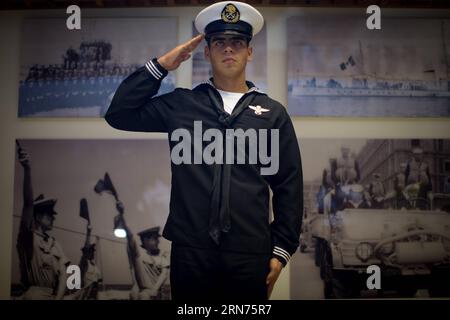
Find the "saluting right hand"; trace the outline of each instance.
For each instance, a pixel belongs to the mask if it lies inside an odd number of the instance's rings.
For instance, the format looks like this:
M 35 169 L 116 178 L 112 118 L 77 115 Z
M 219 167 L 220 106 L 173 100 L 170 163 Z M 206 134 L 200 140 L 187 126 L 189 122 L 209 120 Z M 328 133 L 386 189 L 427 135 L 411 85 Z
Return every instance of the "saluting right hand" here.
M 191 52 L 195 50 L 195 49 L 205 36 L 201 34 L 184 43 L 178 46 L 162 56 L 157 60 L 160 65 L 168 71 L 171 71 L 177 69 L 181 63 L 187 60 L 191 57 Z

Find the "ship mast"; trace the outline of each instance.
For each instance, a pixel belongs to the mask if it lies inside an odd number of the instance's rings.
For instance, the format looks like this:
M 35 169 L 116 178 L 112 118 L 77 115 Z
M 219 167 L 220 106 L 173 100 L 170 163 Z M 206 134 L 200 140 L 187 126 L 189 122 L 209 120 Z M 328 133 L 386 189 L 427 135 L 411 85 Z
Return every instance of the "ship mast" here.
M 361 40 L 358 40 L 359 46 L 360 55 L 361 59 L 362 74 L 365 75 L 364 58 L 362 48 Z

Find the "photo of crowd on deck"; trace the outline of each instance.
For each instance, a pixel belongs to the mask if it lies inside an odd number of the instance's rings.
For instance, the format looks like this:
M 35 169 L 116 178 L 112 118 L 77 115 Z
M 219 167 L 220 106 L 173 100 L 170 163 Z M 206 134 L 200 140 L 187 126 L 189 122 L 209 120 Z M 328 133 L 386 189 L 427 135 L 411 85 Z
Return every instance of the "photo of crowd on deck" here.
M 152 58 L 160 55 L 176 45 L 176 20 L 172 18 L 124 19 L 103 19 L 83 18 L 83 28 L 77 33 L 64 28 L 65 22 L 59 19 L 25 19 L 21 36 L 23 45 L 19 89 L 19 117 L 100 117 L 104 115 L 117 88 L 124 79 Z M 159 94 L 170 92 L 175 88 L 175 74 L 169 74 L 162 82 Z M 146 34 L 141 32 L 132 33 L 128 31 L 153 28 L 164 31 L 150 35 L 152 39 L 145 39 Z M 54 50 L 47 50 L 50 46 Z

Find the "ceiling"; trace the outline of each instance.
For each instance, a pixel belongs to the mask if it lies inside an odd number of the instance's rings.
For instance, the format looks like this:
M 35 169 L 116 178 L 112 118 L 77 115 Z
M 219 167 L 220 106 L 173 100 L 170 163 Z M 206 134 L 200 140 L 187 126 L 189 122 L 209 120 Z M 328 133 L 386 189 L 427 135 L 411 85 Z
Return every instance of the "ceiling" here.
M 150 7 L 173 6 L 204 6 L 218 1 L 207 0 L 81 0 L 77 1 L 71 0 L 2 0 L 0 3 L 0 10 L 42 9 L 48 9 L 65 8 L 72 4 L 76 4 L 83 8 L 110 8 L 133 7 Z M 248 0 L 243 2 L 259 6 L 287 6 L 310 7 L 366 7 L 373 4 L 379 5 L 382 8 L 450 8 L 450 0 Z

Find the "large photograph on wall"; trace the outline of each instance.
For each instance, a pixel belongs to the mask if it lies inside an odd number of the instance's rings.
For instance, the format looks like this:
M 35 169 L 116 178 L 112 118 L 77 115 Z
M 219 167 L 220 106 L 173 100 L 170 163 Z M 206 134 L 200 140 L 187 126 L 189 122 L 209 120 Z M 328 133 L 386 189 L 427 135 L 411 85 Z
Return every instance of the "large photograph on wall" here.
M 170 268 L 170 242 L 161 237 L 169 209 L 170 185 L 170 164 L 169 149 L 166 140 L 19 140 L 17 144 L 15 172 L 12 255 L 11 299 L 89 299 L 114 300 L 143 299 L 167 300 L 171 297 L 169 276 Z M 78 265 L 80 273 L 80 289 L 70 290 L 66 285 L 65 275 L 67 266 Z
M 290 279 L 291 299 L 356 298 L 411 298 L 450 297 L 450 140 L 434 139 L 427 140 L 417 139 L 300 139 L 304 179 L 304 213 L 299 252 L 291 258 Z M 371 266 L 379 271 L 367 270 Z
M 256 34 L 250 42 L 250 46 L 253 47 L 253 57 L 252 61 L 248 62 L 246 70 L 246 77 L 247 81 L 250 81 L 263 92 L 267 92 L 267 70 L 266 66 L 267 56 L 267 37 L 266 28 L 264 27 L 257 35 Z M 203 41 L 194 51 L 192 55 L 193 59 L 192 82 L 193 87 L 209 80 L 212 76 L 211 66 L 209 62 L 205 57 L 204 53 L 204 49 L 206 45 L 206 41 Z M 193 25 L 193 37 L 199 34 Z
M 81 30 L 67 30 L 65 19 L 32 18 L 23 20 L 21 39 L 21 53 L 18 116 L 23 117 L 100 117 L 104 115 L 115 92 L 122 80 L 153 57 L 160 56 L 177 45 L 177 19 L 169 17 L 165 18 L 147 17 L 145 18 L 82 18 Z M 175 88 L 175 78 L 172 72 L 163 81 L 159 94 L 171 91 Z
M 288 110 L 292 116 L 369 117 L 450 117 L 450 20 L 426 19 L 382 18 L 381 30 L 367 30 L 365 18 L 348 17 L 328 19 L 309 17 L 293 17 L 288 20 L 287 30 L 288 40 Z

